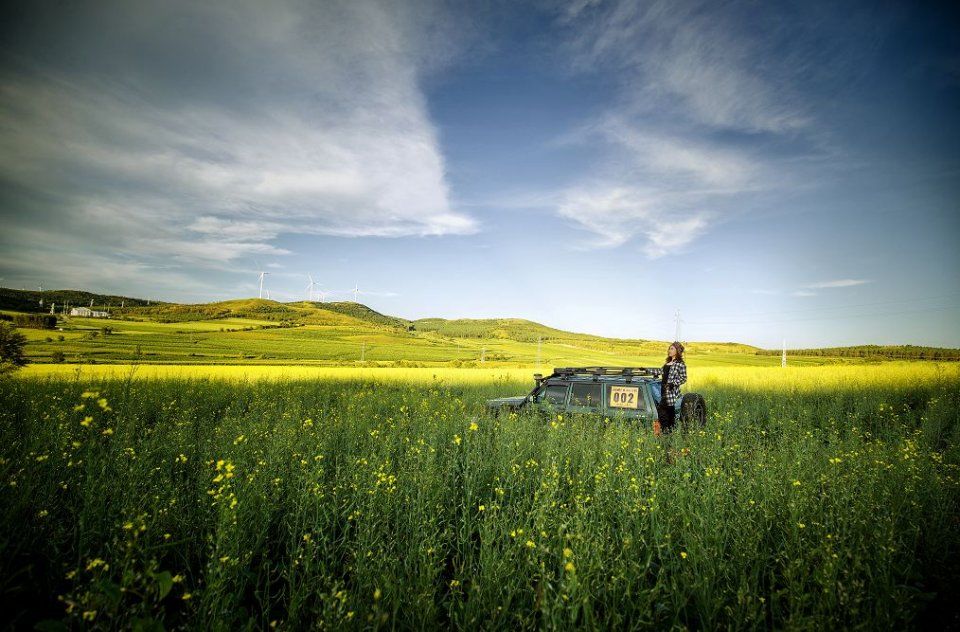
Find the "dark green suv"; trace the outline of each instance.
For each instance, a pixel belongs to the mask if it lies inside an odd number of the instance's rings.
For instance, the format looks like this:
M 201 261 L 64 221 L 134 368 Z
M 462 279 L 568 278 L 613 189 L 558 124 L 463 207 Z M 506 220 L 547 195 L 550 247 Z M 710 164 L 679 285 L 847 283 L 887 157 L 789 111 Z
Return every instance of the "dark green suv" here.
M 487 401 L 487 409 L 494 414 L 532 409 L 550 413 L 563 412 L 596 414 L 608 417 L 622 417 L 650 424 L 658 418 L 657 409 L 661 395 L 661 369 L 646 367 L 573 367 L 567 368 L 555 368 L 553 373 L 546 377 L 535 373 L 536 386 L 525 396 L 499 398 Z M 684 393 L 676 403 L 677 419 L 681 426 L 689 427 L 704 426 L 706 419 L 706 405 L 703 397 L 696 393 Z

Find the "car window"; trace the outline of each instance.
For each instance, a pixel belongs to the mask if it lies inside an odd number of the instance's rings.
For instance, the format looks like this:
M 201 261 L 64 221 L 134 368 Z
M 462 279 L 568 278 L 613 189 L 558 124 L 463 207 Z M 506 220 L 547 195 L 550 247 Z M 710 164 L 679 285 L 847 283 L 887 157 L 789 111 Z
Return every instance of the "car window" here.
M 551 384 L 546 386 L 546 388 L 542 390 L 538 398 L 538 401 L 550 404 L 554 406 L 563 406 L 565 403 L 568 387 L 566 384 Z
M 598 407 L 602 406 L 601 383 L 573 383 L 570 405 L 576 407 Z

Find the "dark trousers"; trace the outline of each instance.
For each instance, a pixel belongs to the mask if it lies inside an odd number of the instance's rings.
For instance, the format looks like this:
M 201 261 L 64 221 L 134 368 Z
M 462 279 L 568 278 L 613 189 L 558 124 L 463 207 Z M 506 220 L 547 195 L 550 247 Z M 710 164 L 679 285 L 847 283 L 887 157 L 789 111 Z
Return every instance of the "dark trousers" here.
M 662 400 L 658 406 L 658 414 L 661 427 L 661 431 L 665 433 L 673 430 L 675 423 L 675 414 L 676 412 L 674 406 L 668 404 Z

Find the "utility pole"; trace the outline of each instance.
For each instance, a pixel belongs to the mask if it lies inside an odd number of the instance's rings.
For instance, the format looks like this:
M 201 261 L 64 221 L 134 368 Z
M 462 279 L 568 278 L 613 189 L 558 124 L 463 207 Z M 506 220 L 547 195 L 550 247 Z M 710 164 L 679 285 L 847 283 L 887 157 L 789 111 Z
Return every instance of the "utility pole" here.
M 675 336 L 674 341 L 680 341 L 681 327 L 681 322 L 680 311 L 678 307 L 675 312 Z
M 781 361 L 781 367 L 786 367 L 787 365 L 786 350 L 785 337 L 783 340 L 782 352 Z

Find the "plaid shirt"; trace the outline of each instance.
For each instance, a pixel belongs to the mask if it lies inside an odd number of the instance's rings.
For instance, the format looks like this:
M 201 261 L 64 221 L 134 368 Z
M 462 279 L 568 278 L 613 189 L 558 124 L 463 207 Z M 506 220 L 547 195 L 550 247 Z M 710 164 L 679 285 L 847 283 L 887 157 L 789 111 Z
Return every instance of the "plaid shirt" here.
M 687 375 L 685 363 L 681 361 L 669 364 L 669 373 L 666 386 L 662 396 L 662 401 L 669 405 L 674 405 L 680 396 L 680 385 L 687 381 Z

